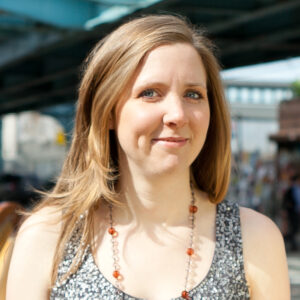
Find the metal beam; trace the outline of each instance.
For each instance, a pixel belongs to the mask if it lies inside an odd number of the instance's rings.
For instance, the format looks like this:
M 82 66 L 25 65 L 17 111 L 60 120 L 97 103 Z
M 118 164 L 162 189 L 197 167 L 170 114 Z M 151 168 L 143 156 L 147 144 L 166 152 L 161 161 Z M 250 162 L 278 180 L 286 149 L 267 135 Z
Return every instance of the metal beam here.
M 38 25 L 33 20 L 19 16 L 5 12 L 0 10 L 0 22 L 1 36 L 3 30 L 9 31 L 13 31 L 22 32 L 35 29 L 35 30 L 39 30 L 43 29 L 43 25 L 42 27 L 40 23 L 39 26 L 35 26 Z
M 141 9 L 154 4 L 162 0 L 155 0 L 125 1 L 97 1 L 75 0 L 44 0 L 40 1 L 36 0 L 26 0 L 26 6 L 23 0 L 1 0 L 0 5 L 0 9 L 32 19 L 50 25 L 67 29 L 91 29 L 100 24 L 111 22 L 114 22 L 123 17 L 130 14 L 136 10 Z
M 212 25 L 207 28 L 210 33 L 217 35 L 225 32 L 232 29 L 235 29 L 244 24 L 255 21 L 259 19 L 262 19 L 272 15 L 278 14 L 282 14 L 286 11 L 288 11 L 300 8 L 300 0 L 293 1 L 288 1 L 275 5 L 269 6 L 253 12 L 242 15 L 232 20 L 224 22 L 220 22 L 216 24 Z
M 179 6 L 183 5 L 191 7 L 200 6 L 204 8 L 224 9 L 233 10 L 247 10 L 256 8 L 258 4 L 258 0 L 252 1 L 254 0 L 242 0 L 244 1 L 234 0 L 227 1 L 219 0 L 183 0 L 177 0 L 178 6 Z M 273 1 L 277 1 L 279 0 L 275 0 Z
M 267 50 L 280 52 L 284 51 L 293 52 L 298 52 L 300 55 L 300 43 L 279 43 L 275 44 L 271 43 L 262 44 L 258 46 L 262 49 Z
M 214 8 L 202 7 L 201 4 L 197 4 L 199 5 L 192 6 L 180 5 L 172 7 L 171 8 L 172 12 L 177 12 L 184 15 L 189 14 L 195 14 L 198 16 L 204 15 L 214 17 L 235 17 L 240 16 L 240 15 L 245 13 L 247 11 L 242 10 L 238 10 L 221 8 Z
M 101 11 L 106 9 L 108 7 L 95 3 L 82 0 L 29 0 L 23 1 L 25 0 L 1 0 L 0 5 L 0 9 L 38 21 L 47 24 L 63 28 L 68 28 L 79 29 L 83 27 L 86 21 L 98 15 Z
M 63 102 L 71 101 L 75 100 L 76 96 L 76 88 L 74 85 L 63 87 L 63 88 L 51 91 L 45 92 L 22 98 L 8 100 L 5 102 L 0 103 L 0 114 L 2 114 L 15 111 L 19 111 L 28 109 L 32 107 L 37 107 L 48 106 L 52 104 Z
M 1 45 L 0 50 L 0 69 L 5 66 L 10 64 L 12 62 L 16 63 L 19 59 L 32 53 L 47 47 L 57 42 L 63 38 L 64 34 L 57 32 L 50 32 L 46 33 L 38 32 L 32 32 L 17 38 L 14 38 Z
M 1 98 L 6 97 L 11 94 L 15 94 L 22 93 L 22 91 L 27 90 L 25 89 L 36 87 L 43 84 L 57 80 L 64 79 L 62 78 L 73 76 L 73 77 L 77 77 L 79 72 L 79 67 L 76 67 L 53 73 L 34 80 L 29 80 L 23 83 L 6 88 L 2 89 L 1 92 Z
M 257 49 L 261 47 L 265 47 L 268 43 L 274 46 L 274 42 L 280 42 L 285 41 L 291 39 L 300 35 L 300 28 L 295 28 L 291 29 L 291 28 L 286 30 L 278 31 L 274 33 L 266 35 L 263 35 L 257 38 L 248 39 L 244 42 L 240 40 L 236 40 L 236 43 L 231 43 L 231 45 L 232 46 L 221 49 L 221 52 L 222 56 L 231 55 L 236 53 L 240 53 L 242 51 L 246 51 L 253 50 Z
M 196 7 L 183 5 L 181 6 L 177 6 L 173 8 L 170 9 L 175 12 L 175 11 L 184 15 L 189 14 L 195 14 L 198 16 L 205 15 L 213 17 L 235 17 L 240 16 L 240 15 L 245 13 L 245 11 L 238 10 L 232 9 L 213 8 L 201 7 L 201 5 L 194 6 Z
M 181 3 L 182 0 L 163 0 L 159 1 L 155 1 L 155 3 L 146 7 L 142 9 L 139 9 L 134 12 L 130 15 L 130 17 L 141 16 L 141 14 L 148 14 L 167 13 L 171 11 L 172 11 L 172 6 L 175 5 L 175 6 Z

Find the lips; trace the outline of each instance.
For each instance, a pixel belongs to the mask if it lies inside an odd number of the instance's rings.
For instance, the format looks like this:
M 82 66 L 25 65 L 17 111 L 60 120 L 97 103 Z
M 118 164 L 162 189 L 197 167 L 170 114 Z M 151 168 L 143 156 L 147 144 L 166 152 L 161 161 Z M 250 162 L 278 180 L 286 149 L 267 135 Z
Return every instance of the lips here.
M 163 137 L 159 138 L 156 138 L 152 140 L 153 145 L 157 145 L 166 149 L 176 149 L 184 147 L 187 143 L 189 139 L 182 137 Z
M 157 138 L 152 140 L 155 141 L 159 141 L 172 142 L 176 143 L 176 142 L 180 143 L 181 142 L 185 142 L 189 139 L 181 137 L 180 137 L 165 137 L 161 138 Z

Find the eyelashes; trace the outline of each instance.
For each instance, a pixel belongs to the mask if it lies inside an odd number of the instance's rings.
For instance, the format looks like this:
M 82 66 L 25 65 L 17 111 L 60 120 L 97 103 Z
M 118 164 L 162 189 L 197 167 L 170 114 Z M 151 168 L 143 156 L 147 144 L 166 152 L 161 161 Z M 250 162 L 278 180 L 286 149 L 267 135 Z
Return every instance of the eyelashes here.
M 153 89 L 147 89 L 143 91 L 138 95 L 138 97 L 147 98 L 153 98 L 159 96 L 159 94 Z
M 142 98 L 151 99 L 159 98 L 161 96 L 159 92 L 154 89 L 151 88 L 143 90 L 141 93 L 138 94 L 138 98 Z M 183 96 L 186 98 L 193 100 L 200 100 L 205 98 L 205 97 L 202 92 L 200 92 L 196 90 L 189 90 L 185 92 Z
M 202 99 L 204 98 L 203 94 L 197 91 L 195 91 L 191 90 L 191 91 L 186 92 L 185 97 L 197 100 L 198 99 Z

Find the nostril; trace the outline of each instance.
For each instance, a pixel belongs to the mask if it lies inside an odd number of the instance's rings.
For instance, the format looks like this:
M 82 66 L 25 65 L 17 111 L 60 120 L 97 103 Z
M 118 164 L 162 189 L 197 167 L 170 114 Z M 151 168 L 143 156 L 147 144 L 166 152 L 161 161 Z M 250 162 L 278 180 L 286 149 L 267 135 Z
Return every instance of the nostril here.
M 164 123 L 169 126 L 174 126 L 181 127 L 188 123 L 188 119 L 185 115 L 173 114 L 166 114 L 164 117 Z
M 166 103 L 163 120 L 164 118 L 164 123 L 169 126 L 174 126 L 181 127 L 185 125 L 188 121 L 188 118 L 186 109 L 185 105 L 182 100 L 178 95 L 172 94 L 169 98 L 168 96 L 165 102 L 165 105 Z

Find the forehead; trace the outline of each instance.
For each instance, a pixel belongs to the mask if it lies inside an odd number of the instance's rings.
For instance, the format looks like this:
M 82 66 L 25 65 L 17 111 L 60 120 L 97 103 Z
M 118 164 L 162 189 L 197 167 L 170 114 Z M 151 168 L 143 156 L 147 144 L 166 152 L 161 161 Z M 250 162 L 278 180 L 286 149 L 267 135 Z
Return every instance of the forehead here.
M 163 79 L 174 76 L 187 81 L 195 81 L 200 82 L 205 85 L 206 83 L 206 72 L 201 57 L 195 48 L 189 44 L 181 43 L 175 43 L 177 44 L 163 45 L 152 50 L 147 54 L 142 62 L 134 79 L 134 85 L 154 78 L 157 79 Z

